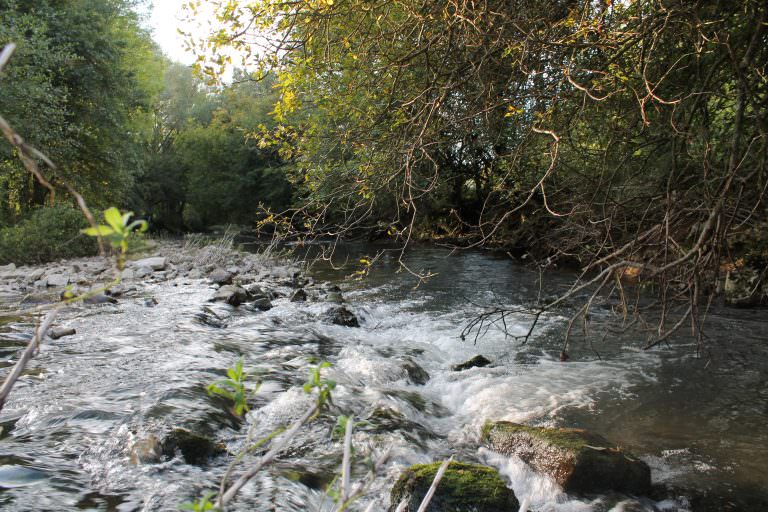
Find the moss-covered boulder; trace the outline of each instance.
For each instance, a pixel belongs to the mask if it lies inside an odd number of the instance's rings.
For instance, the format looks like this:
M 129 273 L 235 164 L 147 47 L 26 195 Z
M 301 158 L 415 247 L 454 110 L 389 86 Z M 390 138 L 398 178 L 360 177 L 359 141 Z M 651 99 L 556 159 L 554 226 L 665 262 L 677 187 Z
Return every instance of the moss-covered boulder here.
M 190 431 L 182 428 L 176 428 L 169 433 L 162 443 L 162 450 L 163 454 L 169 457 L 173 456 L 177 450 L 181 453 L 186 463 L 198 465 L 206 463 L 212 457 L 222 454 L 226 452 L 226 446 L 222 443 L 218 443 L 210 438 Z
M 496 470 L 486 466 L 456 462 L 451 462 L 437 488 L 436 492 L 427 509 L 430 512 L 517 512 L 519 504 L 512 490 L 507 487 L 504 481 Z M 407 501 L 406 512 L 416 512 L 423 498 L 427 493 L 441 464 L 437 463 L 412 466 L 405 470 L 392 488 L 390 512 L 394 512 L 401 501 Z
M 482 442 L 490 449 L 505 455 L 515 455 L 535 469 L 552 477 L 567 492 L 581 494 L 613 490 L 635 495 L 646 495 L 651 489 L 650 469 L 648 465 L 612 444 L 601 436 L 579 429 L 533 427 L 507 422 L 486 423 L 482 435 Z

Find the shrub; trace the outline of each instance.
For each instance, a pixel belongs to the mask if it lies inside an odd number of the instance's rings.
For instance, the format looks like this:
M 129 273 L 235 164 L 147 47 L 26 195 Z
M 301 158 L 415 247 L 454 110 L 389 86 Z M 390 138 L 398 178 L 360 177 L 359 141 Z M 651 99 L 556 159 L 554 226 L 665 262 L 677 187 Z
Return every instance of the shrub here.
M 26 219 L 13 226 L 0 229 L 0 265 L 12 262 L 18 264 L 31 264 L 48 262 L 58 259 L 97 254 L 97 244 L 95 240 L 79 233 L 81 229 L 88 225 L 80 211 L 68 205 L 59 205 L 54 207 L 42 207 L 37 209 Z

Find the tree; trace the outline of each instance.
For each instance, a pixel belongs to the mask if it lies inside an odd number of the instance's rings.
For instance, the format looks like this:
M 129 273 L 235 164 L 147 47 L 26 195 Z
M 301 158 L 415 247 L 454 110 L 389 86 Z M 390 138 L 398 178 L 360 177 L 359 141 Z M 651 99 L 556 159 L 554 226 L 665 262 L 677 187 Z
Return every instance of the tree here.
M 765 237 L 755 234 L 768 225 L 764 196 L 766 180 L 766 25 L 766 5 L 756 0 L 720 1 L 644 0 L 629 2 L 488 0 L 471 3 L 406 0 L 329 0 L 236 2 L 211 0 L 225 29 L 211 35 L 212 49 L 198 67 L 210 75 L 225 59 L 220 50 L 231 45 L 255 56 L 262 72 L 277 74 L 282 96 L 274 117 L 299 132 L 297 180 L 304 188 L 307 207 L 322 217 L 330 212 L 342 231 L 385 221 L 406 241 L 437 214 L 450 214 L 471 245 L 502 244 L 546 261 L 569 261 L 583 268 L 583 277 L 571 291 L 614 292 L 624 299 L 622 277 L 628 272 L 655 286 L 664 308 L 657 319 L 655 344 L 690 319 L 696 332 L 727 264 L 736 265 L 741 256 L 766 261 Z M 587 319 L 591 298 L 577 316 Z

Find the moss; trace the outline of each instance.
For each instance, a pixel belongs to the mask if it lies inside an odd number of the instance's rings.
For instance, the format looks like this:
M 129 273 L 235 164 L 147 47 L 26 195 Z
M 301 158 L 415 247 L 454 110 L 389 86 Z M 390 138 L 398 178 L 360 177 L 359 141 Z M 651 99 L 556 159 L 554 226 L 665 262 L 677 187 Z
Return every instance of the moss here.
M 482 429 L 481 440 L 490 448 L 506 455 L 516 455 L 539 471 L 550 475 L 568 492 L 584 493 L 611 490 L 639 494 L 647 492 L 650 486 L 650 468 L 643 462 L 631 457 L 599 435 L 579 429 L 533 427 L 507 422 L 485 423 Z
M 519 505 L 513 493 L 495 469 L 485 466 L 456 462 L 452 462 L 444 475 L 428 508 L 429 511 L 450 512 L 470 511 L 489 512 L 516 510 Z M 407 511 L 415 511 L 432 483 L 441 463 L 413 465 L 404 471 L 392 489 L 390 510 L 394 510 L 401 501 L 408 500 Z
M 482 427 L 481 441 L 486 442 L 491 441 L 491 433 L 496 434 L 499 438 L 518 433 L 525 433 L 554 447 L 571 452 L 579 452 L 586 446 L 606 447 L 607 440 L 581 429 L 533 427 L 514 423 L 501 421 L 502 422 L 488 422 Z

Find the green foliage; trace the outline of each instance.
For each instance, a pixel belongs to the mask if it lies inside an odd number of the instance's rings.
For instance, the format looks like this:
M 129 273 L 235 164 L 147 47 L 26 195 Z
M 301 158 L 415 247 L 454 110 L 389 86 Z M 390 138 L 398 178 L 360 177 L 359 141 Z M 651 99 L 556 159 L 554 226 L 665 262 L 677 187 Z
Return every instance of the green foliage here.
M 142 167 L 141 132 L 150 126 L 140 120 L 150 108 L 158 91 L 157 70 L 164 65 L 148 32 L 141 27 L 132 0 L 0 0 L 0 46 L 10 41 L 17 43 L 19 49 L 0 78 L 3 95 L 2 114 L 27 141 L 42 151 L 58 165 L 59 176 L 75 187 L 91 205 L 104 205 L 124 201 L 136 171 Z M 0 146 L 0 217 L 10 223 L 18 222 L 32 208 L 46 203 L 49 193 L 32 179 L 6 144 Z
M 180 505 L 179 509 L 194 512 L 214 512 L 220 510 L 215 505 L 215 493 L 207 493 L 204 497 L 194 501 Z
M 127 212 L 122 215 L 116 207 L 112 207 L 104 211 L 103 216 L 108 225 L 98 225 L 91 227 L 82 230 L 82 233 L 94 237 L 102 237 L 106 238 L 114 249 L 119 249 L 121 253 L 125 254 L 128 250 L 128 240 L 135 232 L 142 233 L 148 229 L 147 221 L 139 220 L 131 222 L 130 220 L 134 212 Z
M 160 227 L 173 230 L 201 230 L 213 225 L 231 223 L 247 225 L 254 221 L 261 204 L 277 210 L 285 209 L 290 204 L 291 190 L 283 168 L 283 157 L 271 147 L 264 146 L 256 136 L 261 129 L 273 125 L 269 115 L 277 98 L 272 81 L 252 82 L 247 75 L 237 73 L 235 84 L 220 88 L 212 88 L 193 76 L 190 69 L 179 65 L 173 65 L 168 68 L 165 79 L 166 85 L 156 109 L 155 133 L 148 146 L 148 164 L 136 189 L 140 209 L 148 213 Z
M 13 226 L 0 229 L 0 264 L 11 262 L 18 264 L 37 264 L 64 258 L 95 255 L 98 247 L 93 239 L 77 235 L 86 223 L 80 211 L 67 205 L 60 205 L 55 207 L 42 207 L 35 210 L 25 219 Z
M 227 369 L 227 378 L 219 380 L 207 386 L 208 394 L 221 396 L 233 402 L 233 411 L 237 416 L 241 416 L 249 410 L 247 399 L 246 381 L 248 377 L 248 373 L 243 370 L 243 358 L 237 361 L 234 367 Z
M 332 398 L 331 393 L 336 387 L 336 382 L 331 379 L 326 379 L 322 377 L 322 370 L 329 368 L 332 366 L 330 362 L 322 362 L 310 370 L 307 381 L 303 386 L 303 388 L 306 393 L 310 393 L 314 390 L 318 391 L 317 403 L 319 411 L 322 406 L 331 402 Z

